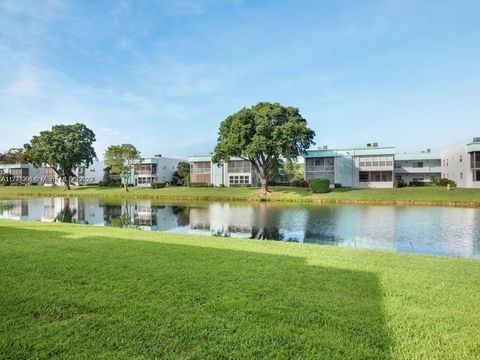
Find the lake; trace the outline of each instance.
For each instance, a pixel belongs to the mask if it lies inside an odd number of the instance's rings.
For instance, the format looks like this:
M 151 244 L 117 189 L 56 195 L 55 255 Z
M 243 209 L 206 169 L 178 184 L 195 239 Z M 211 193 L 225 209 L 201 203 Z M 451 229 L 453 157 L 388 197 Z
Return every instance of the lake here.
M 377 249 L 407 253 L 416 253 L 469 258 L 480 258 L 480 210 L 468 208 L 434 207 L 413 207 L 338 205 L 316 205 L 265 203 L 185 202 L 180 203 L 145 200 L 130 200 L 114 201 L 89 198 L 30 198 L 32 199 L 0 200 L 0 219 L 27 220 L 51 222 L 56 221 L 95 225 L 135 228 L 143 230 L 205 235 L 243 239 L 272 240 L 360 248 Z

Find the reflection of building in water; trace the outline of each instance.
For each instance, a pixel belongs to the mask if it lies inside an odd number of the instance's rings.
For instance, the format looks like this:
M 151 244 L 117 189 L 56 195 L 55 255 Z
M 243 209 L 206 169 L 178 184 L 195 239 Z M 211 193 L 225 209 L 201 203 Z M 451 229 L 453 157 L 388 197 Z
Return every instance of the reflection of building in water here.
M 310 209 L 309 214 L 309 219 L 305 234 L 305 242 L 311 243 L 326 244 L 350 247 L 382 249 L 395 249 L 395 216 L 395 207 L 367 206 L 323 206 Z
M 480 236 L 478 230 L 480 222 L 480 212 L 475 209 L 465 209 L 445 207 L 402 207 L 396 209 L 397 216 L 396 235 L 397 242 L 396 250 L 404 252 L 469 257 L 479 257 L 479 252 Z
M 157 230 L 157 218 L 155 212 L 152 208 L 151 201 L 145 200 L 144 201 L 140 201 L 133 204 L 133 213 L 132 211 L 133 219 L 133 224 L 144 230 Z
M 28 214 L 29 216 L 28 207 L 28 200 L 14 200 L 10 201 L 0 202 L 0 219 L 23 220 L 28 220 Z
M 233 204 L 223 203 L 212 203 L 204 207 L 190 207 L 190 228 L 189 233 L 208 235 L 224 236 L 240 238 L 250 238 L 252 230 L 252 223 L 254 223 L 255 213 L 252 206 L 241 206 Z

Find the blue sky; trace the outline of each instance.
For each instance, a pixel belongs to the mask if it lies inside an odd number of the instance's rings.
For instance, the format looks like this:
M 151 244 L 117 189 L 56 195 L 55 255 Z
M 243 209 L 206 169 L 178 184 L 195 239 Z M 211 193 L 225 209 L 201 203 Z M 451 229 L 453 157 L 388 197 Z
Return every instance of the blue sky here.
M 0 8 L 0 150 L 23 145 L 32 135 L 57 123 L 83 122 L 97 133 L 96 149 L 100 158 L 108 144 L 133 143 L 146 157 L 157 153 L 178 157 L 206 153 L 214 147 L 219 123 L 228 115 L 260 101 L 270 101 L 298 107 L 316 133 L 317 145 L 327 144 L 333 147 L 360 146 L 370 142 L 397 146 L 399 151 L 419 151 L 427 147 L 437 150 L 449 145 L 466 142 L 480 133 L 480 1 L 406 0 L 304 1 L 190 0 L 126 1 L 1 0 Z

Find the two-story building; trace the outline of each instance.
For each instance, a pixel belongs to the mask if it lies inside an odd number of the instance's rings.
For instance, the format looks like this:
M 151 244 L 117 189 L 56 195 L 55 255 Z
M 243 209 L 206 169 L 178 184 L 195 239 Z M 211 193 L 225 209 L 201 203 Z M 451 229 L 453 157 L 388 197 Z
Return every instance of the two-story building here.
M 185 160 L 163 157 L 160 155 L 156 155 L 155 157 L 142 159 L 141 164 L 134 166 L 133 175 L 130 182 L 136 186 L 149 186 L 153 183 L 169 183 L 172 179 L 174 174 L 177 170 L 178 164 Z
M 442 177 L 455 181 L 458 187 L 471 188 L 480 188 L 480 138 L 476 136 L 471 143 L 459 145 L 446 149 L 441 152 L 441 169 Z
M 212 162 L 212 155 L 199 156 L 196 155 L 189 157 L 190 169 L 190 182 L 195 183 L 204 183 L 216 186 L 258 186 L 258 179 L 249 161 L 246 161 L 242 159 L 233 158 L 225 164 L 218 165 Z
M 395 180 L 402 180 L 407 183 L 416 182 L 428 182 L 441 177 L 441 155 L 437 153 L 432 153 L 429 148 L 427 151 L 416 154 L 399 154 L 395 155 Z
M 396 147 L 379 147 L 377 143 L 372 143 L 363 148 L 339 149 L 329 149 L 326 147 L 316 150 L 309 150 L 304 154 L 305 160 L 305 179 L 308 180 L 319 178 L 325 178 L 330 180 L 331 184 L 340 184 L 345 187 L 364 188 L 388 188 L 393 186 L 394 160 Z

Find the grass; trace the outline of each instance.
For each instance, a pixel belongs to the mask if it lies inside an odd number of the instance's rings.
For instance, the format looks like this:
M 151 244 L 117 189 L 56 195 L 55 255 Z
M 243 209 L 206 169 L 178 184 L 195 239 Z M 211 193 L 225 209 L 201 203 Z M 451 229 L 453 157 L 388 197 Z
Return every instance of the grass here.
M 120 188 L 102 188 L 95 186 L 84 186 L 75 188 L 69 192 L 65 192 L 59 187 L 54 188 L 39 186 L 0 186 L 0 197 L 6 198 L 24 196 L 65 196 L 115 198 L 139 198 L 162 199 L 191 200 L 257 201 L 321 202 L 328 203 L 390 204 L 407 205 L 440 205 L 459 206 L 480 207 L 480 189 L 453 189 L 449 191 L 442 187 L 419 188 L 383 189 L 338 189 L 326 194 L 312 194 L 306 188 L 288 187 L 271 187 L 272 195 L 260 197 L 258 188 L 204 188 L 170 187 L 162 189 L 140 188 L 130 188 L 130 192 L 126 192 Z
M 374 251 L 260 241 L 213 238 L 65 224 L 0 221 L 0 282 L 0 359 L 51 358 L 80 359 L 102 358 L 129 359 L 175 358 L 188 359 L 266 358 L 291 359 L 480 359 L 480 261 L 472 260 L 397 254 Z

